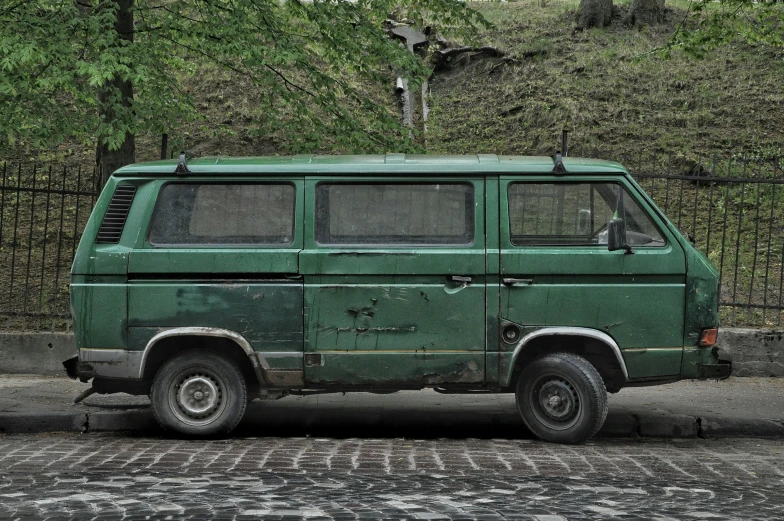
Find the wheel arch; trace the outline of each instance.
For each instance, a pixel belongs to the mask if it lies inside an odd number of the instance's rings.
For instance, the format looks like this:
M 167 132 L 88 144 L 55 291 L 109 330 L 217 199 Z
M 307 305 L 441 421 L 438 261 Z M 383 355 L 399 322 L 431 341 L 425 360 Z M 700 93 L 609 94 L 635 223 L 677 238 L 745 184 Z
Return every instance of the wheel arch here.
M 144 381 L 151 381 L 157 371 L 165 361 L 175 354 L 189 347 L 216 350 L 222 354 L 226 355 L 235 361 L 250 385 L 262 385 L 264 381 L 263 372 L 268 366 L 266 360 L 255 352 L 247 340 L 240 334 L 230 330 L 202 327 L 185 327 L 165 330 L 155 335 L 146 345 L 142 357 L 139 370 L 139 378 Z
M 546 354 L 557 352 L 572 353 L 583 357 L 595 367 L 604 380 L 608 391 L 617 392 L 628 380 L 628 372 L 619 346 L 611 336 L 595 329 L 576 327 L 546 327 L 527 334 L 516 345 L 510 362 L 502 375 L 501 387 L 510 387 L 514 385 L 518 374 L 527 363 Z

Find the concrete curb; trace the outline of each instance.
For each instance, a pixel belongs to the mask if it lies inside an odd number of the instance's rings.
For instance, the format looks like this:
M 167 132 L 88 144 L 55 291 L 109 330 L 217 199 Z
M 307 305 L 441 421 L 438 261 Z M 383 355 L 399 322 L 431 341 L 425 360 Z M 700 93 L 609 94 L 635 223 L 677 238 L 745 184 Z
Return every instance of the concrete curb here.
M 25 433 L 66 432 L 88 432 L 88 414 L 81 412 L 67 412 L 55 411 L 53 412 L 6 412 L 0 413 L 0 433 L 14 434 Z
M 784 438 L 784 421 L 772 419 L 747 419 L 693 416 L 683 415 L 647 414 L 611 413 L 597 436 L 604 437 L 643 437 L 666 438 L 706 438 L 751 437 Z
M 88 413 L 88 425 L 86 432 L 140 431 L 145 431 L 149 432 L 160 431 L 161 429 L 154 417 L 151 410 L 109 411 Z
M 758 420 L 659 414 L 631 414 L 623 412 L 609 414 L 604 425 L 597 436 L 603 438 L 712 438 L 745 437 L 784 438 L 784 420 L 768 419 Z M 158 435 L 162 433 L 150 409 L 136 409 L 125 411 L 73 412 L 0 412 L 0 433 L 10 434 L 60 432 L 146 432 Z M 359 417 L 354 414 L 321 414 L 298 418 L 293 410 L 284 415 L 278 414 L 265 418 L 259 414 L 250 415 L 243 420 L 238 429 L 250 435 L 274 435 L 276 431 L 283 430 L 285 434 L 301 435 L 300 431 L 322 423 L 327 429 L 334 427 L 358 428 L 379 426 L 370 434 L 384 436 L 382 417 Z M 433 425 L 437 423 L 439 430 L 474 430 L 478 424 L 477 419 L 473 414 L 473 425 L 462 423 L 453 418 L 445 425 L 442 418 L 424 417 L 415 414 L 407 417 L 404 425 L 397 423 L 396 427 L 407 426 L 420 428 L 423 433 L 432 432 Z M 505 418 L 492 416 L 489 421 L 485 418 L 482 422 L 485 426 L 514 428 L 523 426 Z
M 781 420 L 730 420 L 723 418 L 700 418 L 700 431 L 703 438 L 733 437 L 746 436 L 744 433 L 749 432 L 754 432 L 756 437 L 782 437 L 784 432 L 784 422 Z

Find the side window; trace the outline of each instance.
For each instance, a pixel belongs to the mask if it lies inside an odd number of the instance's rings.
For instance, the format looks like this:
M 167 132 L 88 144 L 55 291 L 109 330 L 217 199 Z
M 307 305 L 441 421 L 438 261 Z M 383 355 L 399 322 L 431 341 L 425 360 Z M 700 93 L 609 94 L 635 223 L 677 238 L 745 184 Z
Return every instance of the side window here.
M 627 239 L 631 246 L 664 246 L 666 241 L 648 216 L 627 191 L 617 183 L 599 183 L 514 183 L 509 186 L 508 195 L 510 234 L 511 244 L 520 246 L 535 245 L 591 246 L 607 244 L 606 224 L 616 213 L 626 221 Z M 623 190 L 623 196 L 619 198 L 619 190 Z
M 167 183 L 160 191 L 152 217 L 148 240 L 154 246 L 221 245 L 278 246 L 293 243 L 294 228 L 295 188 L 290 184 L 226 183 Z
M 470 183 L 420 183 L 414 184 L 392 183 L 384 184 L 372 183 L 356 184 L 322 183 L 316 187 L 316 239 L 319 244 L 366 245 L 469 245 L 474 243 L 474 189 Z

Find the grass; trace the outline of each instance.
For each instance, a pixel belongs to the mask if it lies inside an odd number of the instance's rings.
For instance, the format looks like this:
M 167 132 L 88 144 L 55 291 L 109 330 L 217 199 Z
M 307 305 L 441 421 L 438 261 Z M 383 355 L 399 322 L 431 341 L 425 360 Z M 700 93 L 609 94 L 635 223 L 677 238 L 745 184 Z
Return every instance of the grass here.
M 431 83 L 434 106 L 429 127 L 430 152 L 491 152 L 513 154 L 551 154 L 559 146 L 561 129 L 570 129 L 572 145 L 604 150 L 620 155 L 639 151 L 730 156 L 749 154 L 768 157 L 779 153 L 784 142 L 784 125 L 780 124 L 784 95 L 780 80 L 784 72 L 784 50 L 739 44 L 716 51 L 701 62 L 676 53 L 669 61 L 652 52 L 664 45 L 686 12 L 671 1 L 667 24 L 631 29 L 616 21 L 608 29 L 574 32 L 572 21 L 577 2 L 554 2 L 543 8 L 534 0 L 511 3 L 481 3 L 475 5 L 496 27 L 480 36 L 482 43 L 503 49 L 520 63 L 495 68 L 494 60 L 478 60 L 464 68 L 435 78 Z

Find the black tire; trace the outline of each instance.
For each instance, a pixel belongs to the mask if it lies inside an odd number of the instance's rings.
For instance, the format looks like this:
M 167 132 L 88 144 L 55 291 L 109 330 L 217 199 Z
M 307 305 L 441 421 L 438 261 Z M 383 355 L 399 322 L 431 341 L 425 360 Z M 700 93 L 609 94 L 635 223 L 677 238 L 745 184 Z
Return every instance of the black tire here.
M 164 429 L 193 437 L 205 437 L 224 436 L 231 432 L 243 417 L 247 403 L 247 387 L 241 371 L 233 361 L 212 352 L 196 349 L 182 352 L 168 360 L 159 368 L 153 380 L 150 397 L 155 418 Z
M 518 409 L 524 422 L 537 437 L 549 442 L 573 444 L 582 443 L 597 433 L 605 421 L 608 410 L 607 394 L 603 379 L 598 372 L 585 358 L 569 353 L 553 353 L 534 360 L 521 371 L 516 388 L 516 400 Z

